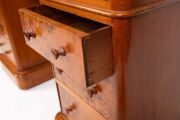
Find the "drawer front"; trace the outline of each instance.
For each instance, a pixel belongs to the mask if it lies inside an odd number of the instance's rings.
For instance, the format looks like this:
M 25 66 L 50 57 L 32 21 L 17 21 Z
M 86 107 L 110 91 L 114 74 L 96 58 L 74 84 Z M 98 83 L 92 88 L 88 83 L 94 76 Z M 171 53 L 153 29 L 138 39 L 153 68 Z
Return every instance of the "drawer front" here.
M 1 8 L 0 9 L 0 23 L 2 26 L 3 22 L 3 18 L 4 20 Z
M 0 36 L 3 36 L 4 34 L 4 30 L 2 24 L 0 22 Z
M 50 61 L 56 66 L 61 69 L 72 79 L 77 79 L 80 81 L 80 85 L 90 86 L 112 75 L 112 50 L 111 31 L 111 27 L 92 21 L 64 12 L 47 7 L 43 6 L 39 6 L 33 8 L 20 10 L 21 19 L 26 39 L 27 44 L 43 56 Z
M 111 31 L 111 27 L 83 18 L 64 12 L 47 7 L 41 6 L 27 9 L 20 9 L 20 14 L 23 27 L 25 34 L 27 44 L 32 48 L 51 62 L 52 62 L 55 67 L 56 78 L 60 79 L 60 81 L 91 105 L 99 112 L 107 118 L 111 118 L 113 116 L 111 110 L 112 104 L 114 103 L 112 99 L 114 97 L 107 97 L 107 95 L 113 95 L 112 86 L 110 79 L 105 79 L 113 74 L 112 69 L 112 50 Z M 94 89 L 96 89 L 96 85 L 101 89 L 96 95 Z M 31 36 L 29 36 L 29 31 Z M 60 53 L 62 54 L 55 54 Z
M 2 17 L 1 15 L 0 22 L 0 54 L 4 54 L 5 55 L 11 60 L 11 62 L 15 63 L 15 58 L 13 53 L 12 50 L 9 39 L 4 26 L 4 22 Z
M 0 10 L 0 38 L 2 36 L 8 38 L 7 32 L 5 24 L 5 22 L 1 9 Z
M 1 33 L 1 26 L 0 28 L 0 46 L 2 46 L 4 42 L 4 38 L 2 34 Z
M 5 55 L 14 63 L 15 63 L 15 59 L 14 55 L 12 51 L 12 47 L 11 47 L 9 39 L 5 29 L 4 28 L 3 23 L 0 23 L 0 54 L 4 54 Z
M 8 37 L 5 27 L 4 28 L 3 23 L 4 22 L 0 23 L 0 34 L 1 40 L 4 36 L 7 40 L 8 38 Z
M 64 85 L 60 84 L 59 83 L 58 87 L 60 98 L 61 107 L 62 113 L 66 116 L 68 120 L 105 120 L 105 118 L 103 117 L 92 108 L 86 103 L 77 96 L 67 88 Z
M 3 36 L 0 35 L 0 54 L 4 53 L 3 52 L 4 41 Z
M 7 38 L 2 36 L 0 39 L 2 39 L 2 43 L 1 41 L 0 44 L 1 54 L 2 54 L 9 58 L 11 62 L 15 64 L 16 63 L 14 53 L 13 55 L 13 51 L 9 41 Z
M 113 110 L 116 110 L 117 105 L 114 104 L 117 103 L 115 97 L 115 92 L 113 88 L 113 85 L 112 80 L 108 79 L 102 81 L 95 85 L 89 87 L 85 87 L 81 82 L 80 80 L 76 79 L 71 79 L 67 74 L 63 72 L 58 68 L 54 66 L 53 67 L 54 73 L 57 83 L 63 84 L 69 88 L 72 91 L 80 97 L 86 102 L 93 108 L 96 110 L 106 118 L 110 120 L 113 120 L 113 116 L 114 117 L 116 112 Z M 72 84 L 69 84 L 70 83 Z
M 0 25 L 0 37 L 7 39 L 9 39 L 8 36 L 8 35 L 4 29 L 5 28 Z
M 82 51 L 81 42 L 80 43 L 81 38 L 79 37 L 74 33 L 67 31 L 64 29 L 56 26 L 46 21 L 44 21 L 41 19 L 36 18 L 32 16 L 29 16 L 27 20 L 27 16 L 23 16 L 24 20 L 23 25 L 25 31 L 31 29 L 32 26 L 34 30 L 35 28 L 36 30 L 36 37 L 35 39 L 31 38 L 31 40 L 27 40 L 27 37 L 26 39 L 26 43 L 37 52 L 40 54 L 52 63 L 60 68 L 70 76 L 73 78 L 79 77 L 77 78 L 79 79 L 85 79 L 84 73 L 83 55 Z M 57 57 L 55 51 L 59 49 L 64 49 L 66 55 L 64 55 Z M 30 21 L 31 23 L 28 22 Z

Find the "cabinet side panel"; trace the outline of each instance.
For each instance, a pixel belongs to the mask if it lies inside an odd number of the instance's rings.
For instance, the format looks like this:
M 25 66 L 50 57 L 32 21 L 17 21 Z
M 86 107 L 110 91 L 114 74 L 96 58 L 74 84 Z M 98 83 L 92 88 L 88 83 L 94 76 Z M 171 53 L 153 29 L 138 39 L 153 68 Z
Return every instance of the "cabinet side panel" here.
M 127 110 L 126 108 L 127 116 L 127 120 L 180 120 L 180 94 L 179 90 L 180 86 L 180 27 L 180 13 L 179 15 L 180 7 L 180 2 L 167 6 L 133 18 L 132 21 L 132 31 L 129 51 L 128 58 L 128 62 L 126 70 L 126 90 L 127 96 L 126 95 Z

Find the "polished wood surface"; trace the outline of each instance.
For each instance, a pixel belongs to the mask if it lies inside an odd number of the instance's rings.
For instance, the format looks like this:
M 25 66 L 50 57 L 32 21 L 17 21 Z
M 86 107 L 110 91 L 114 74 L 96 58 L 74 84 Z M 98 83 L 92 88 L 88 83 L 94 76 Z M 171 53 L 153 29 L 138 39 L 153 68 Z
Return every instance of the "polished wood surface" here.
M 46 62 L 45 60 L 31 49 L 25 45 L 24 37 L 23 34 L 22 30 L 18 13 L 18 9 L 27 6 L 29 6 L 38 4 L 38 1 L 34 0 L 31 1 L 25 0 L 17 2 L 14 3 L 13 1 L 9 0 L 1 0 L 1 8 L 3 15 L 5 23 L 4 27 L 5 26 L 6 27 L 10 41 L 11 46 L 13 49 L 13 53 L 16 60 L 16 62 L 15 64 L 18 70 L 23 70 L 34 66 L 42 63 Z M 7 8 L 11 8 L 12 9 L 7 9 Z M 14 19 L 11 19 L 12 18 Z M 17 42 L 14 42 L 15 41 Z M 19 47 L 20 46 L 22 47 Z
M 179 69 L 179 54 L 178 49 L 179 41 L 179 22 L 178 22 L 180 18 L 179 14 L 179 10 L 180 2 L 178 2 L 173 4 L 159 8 L 144 14 L 125 19 L 112 19 L 113 50 L 114 54 L 114 68 L 115 74 L 109 79 L 113 88 L 112 89 L 111 93 L 107 94 L 113 96 L 112 100 L 113 105 L 115 105 L 111 107 L 112 116 L 107 116 L 100 111 L 99 112 L 109 120 L 172 120 L 178 120 L 179 112 L 179 102 L 178 84 L 178 80 L 180 77 L 177 72 Z
M 26 45 L 25 42 L 22 29 L 18 12 L 18 9 L 24 7 L 30 6 L 38 4 L 38 0 L 17 0 L 15 3 L 14 0 L 0 0 L 0 15 L 1 21 L 0 25 L 3 32 L 1 32 L 1 47 L 0 45 L 1 50 L 1 54 L 9 59 L 8 61 L 1 60 L 3 64 L 9 64 L 8 62 L 10 61 L 13 68 L 16 68 L 16 71 L 19 73 L 26 71 L 30 71 L 33 67 L 35 68 L 39 68 L 41 66 L 42 71 L 48 71 L 50 72 L 46 75 L 51 75 L 49 76 L 45 76 L 48 78 L 46 79 L 45 79 L 43 74 L 39 74 L 40 71 L 37 69 L 37 72 L 32 72 L 35 73 L 28 76 L 31 77 L 31 80 L 27 80 L 23 79 L 24 84 L 26 82 L 31 85 L 27 85 L 27 89 L 29 86 L 33 87 L 32 83 L 34 86 L 40 82 L 44 82 L 53 77 L 52 74 L 51 70 L 48 68 L 51 66 L 46 66 L 47 68 L 43 65 L 47 62 L 43 57 L 38 54 Z M 18 85 L 20 87 L 19 83 L 22 83 L 22 80 L 18 79 L 15 80 L 17 81 L 19 80 Z M 39 80 L 37 78 L 41 78 L 39 77 L 42 76 L 42 80 Z M 9 74 L 13 75 L 13 72 Z M 36 83 L 34 80 L 38 80 Z M 24 86 L 23 89 L 25 89 Z M 10 71 L 12 70 L 7 70 Z M 36 76 L 38 77 L 33 77 Z
M 180 17 L 179 13 L 180 7 L 180 1 L 176 0 L 146 0 L 135 1 L 127 0 L 121 1 L 115 0 L 111 0 L 111 7 L 110 11 L 127 12 L 126 17 L 122 17 L 106 16 L 96 11 L 95 4 L 91 6 L 85 6 L 88 4 L 88 0 L 82 3 L 82 1 L 68 0 L 70 1 L 61 0 L 54 2 L 51 0 L 41 0 L 41 3 L 70 13 L 96 21 L 107 24 L 107 26 L 111 26 L 112 32 L 112 40 L 113 62 L 113 74 L 107 78 L 89 86 L 84 86 L 83 82 L 75 77 L 72 78 L 69 73 L 76 71 L 79 78 L 86 72 L 78 69 L 82 67 L 75 67 L 76 69 L 71 69 L 76 65 L 81 66 L 77 63 L 71 64 L 71 62 L 67 62 L 66 67 L 70 68 L 68 72 L 64 72 L 64 70 L 53 62 L 53 66 L 54 74 L 56 79 L 62 112 L 61 113 L 71 120 L 97 119 L 102 118 L 108 120 L 179 120 L 179 115 L 180 105 L 178 101 L 180 97 L 178 92 L 180 75 L 178 74 L 179 68 L 179 41 L 180 37 L 179 35 L 180 27 L 179 23 Z M 41 21 L 51 24 L 52 20 L 47 19 L 46 17 L 41 17 Z M 58 51 L 52 52 L 54 53 L 58 52 L 58 54 L 65 55 L 64 51 L 62 48 Z M 75 1 L 78 5 L 82 5 L 87 9 L 82 9 L 78 6 L 73 6 Z M 49 54 L 47 59 L 56 59 L 57 55 L 50 57 Z M 38 15 L 29 12 L 29 16 L 33 17 Z M 38 50 L 36 45 L 37 52 L 41 53 L 48 50 Z M 65 27 L 61 25 L 61 28 L 70 30 L 69 27 Z M 75 30 L 73 33 L 79 35 L 80 33 Z M 73 57 L 76 57 L 83 54 L 78 53 Z M 48 46 L 45 41 L 43 46 Z M 36 44 L 31 44 L 33 48 Z M 62 2 L 66 2 L 66 4 L 62 4 Z M 32 39 L 32 43 L 36 40 Z M 140 12 L 142 14 L 136 14 Z M 103 38 L 105 35 L 100 37 Z M 35 20 L 36 22 L 39 18 Z
M 81 9 L 77 9 L 77 8 L 62 4 L 56 3 L 57 2 L 45 1 L 41 1 L 40 0 L 41 4 L 52 7 L 57 9 L 62 10 L 66 12 L 72 13 L 72 14 L 87 18 L 93 20 L 103 23 L 107 24 L 111 24 L 111 18 L 109 18 L 105 16 L 99 15 L 101 14 L 96 14 L 92 12 L 86 11 Z M 84 8 L 88 8 L 90 7 L 86 7 Z
M 135 31 L 131 35 L 132 38 L 130 43 L 131 49 L 130 47 L 128 57 L 126 71 L 126 87 L 125 91 L 127 91 L 127 109 L 130 109 L 127 112 L 127 119 L 130 120 L 178 120 L 180 113 L 180 105 L 179 103 L 180 99 L 180 95 L 179 91 L 180 83 L 179 81 L 180 77 L 179 70 L 180 72 L 180 54 L 179 49 L 180 41 L 180 33 L 179 35 L 180 27 L 180 13 L 179 15 L 180 7 L 180 2 L 160 9 L 156 11 L 152 11 L 151 13 L 138 16 L 132 19 L 131 23 L 132 27 L 132 31 Z
M 112 50 L 111 31 L 111 27 L 92 21 L 67 13 L 47 7 L 43 6 L 40 6 L 27 9 L 21 9 L 20 12 L 22 23 L 27 41 L 26 39 L 27 44 L 37 51 L 40 54 L 46 58 L 58 67 L 65 73 L 74 79 L 78 79 L 80 82 L 80 84 L 85 83 L 85 86 L 89 86 L 94 84 L 106 78 L 112 74 Z M 33 31 L 33 33 L 28 33 L 28 31 Z M 79 72 L 81 74 L 79 77 Z
M 60 112 L 56 115 L 55 120 L 67 120 L 63 114 L 63 113 Z
M 115 108 L 114 100 L 112 98 L 116 97 L 113 91 L 112 84 L 110 80 L 111 79 L 104 80 L 95 85 L 88 87 L 86 87 L 84 82 L 80 81 L 77 79 L 73 79 L 69 77 L 65 74 L 60 75 L 58 71 L 57 71 L 55 66 L 54 65 L 55 78 L 57 78 L 57 83 L 61 83 L 65 84 L 68 88 L 74 92 L 92 107 L 102 114 L 107 118 L 113 118 L 115 112 L 112 112 L 117 109 L 113 109 L 111 108 Z M 95 86 L 97 89 L 95 94 L 91 93 L 88 92 L 91 92 L 94 88 Z
M 103 117 L 96 111 L 92 108 L 86 103 L 82 100 L 75 94 L 71 91 L 65 86 L 63 84 L 59 84 L 60 100 L 61 101 L 62 113 L 66 116 L 68 120 L 86 120 L 84 119 L 89 120 L 107 120 Z
M 46 1 L 59 3 L 64 2 L 68 2 L 69 4 L 68 5 L 71 3 L 81 4 L 79 3 L 84 4 L 86 4 L 90 6 L 94 6 L 102 8 L 110 9 L 111 1 L 112 0 L 97 0 L 99 1 L 93 0 L 68 0 L 70 1 L 64 0 L 48 0 Z
M 82 12 L 86 11 L 89 12 L 99 14 L 105 16 L 116 18 L 125 18 L 135 16 L 135 15 L 150 11 L 155 8 L 156 8 L 169 4 L 179 1 L 177 0 L 122 0 L 124 1 L 118 0 L 99 0 L 95 2 L 91 0 L 40 0 L 40 3 L 46 5 L 53 7 L 58 8 L 61 10 L 63 10 L 73 12 L 73 8 L 78 8 L 76 9 L 83 10 Z M 88 17 L 87 12 L 86 14 L 82 14 Z M 74 14 L 77 14 L 75 11 Z M 63 5 L 63 9 L 62 7 Z M 78 13 L 80 14 L 82 13 Z M 98 17 L 100 17 L 99 15 Z
M 112 67 L 112 60 L 111 27 L 79 17 L 75 17 L 66 13 L 48 8 L 48 7 L 39 6 L 33 8 L 25 9 L 21 9 L 20 12 L 23 27 L 25 32 L 32 28 L 36 35 L 36 38 L 26 39 L 27 44 L 50 61 L 55 65 L 55 71 L 57 78 L 64 78 L 60 80 L 76 93 L 99 111 L 110 117 L 112 116 L 112 113 L 110 112 L 111 104 L 112 100 L 105 94 L 109 94 L 112 90 L 108 82 L 102 80 L 108 77 L 113 74 Z M 98 82 L 98 86 L 103 86 L 96 96 L 95 94 L 92 99 L 87 91 L 90 91 L 92 87 L 88 88 L 88 87 L 96 84 Z M 54 50 L 52 54 L 52 48 L 56 50 L 56 52 L 59 48 L 59 46 L 63 46 L 66 52 L 66 55 L 60 56 L 55 55 Z M 31 21 L 31 23 L 28 22 Z

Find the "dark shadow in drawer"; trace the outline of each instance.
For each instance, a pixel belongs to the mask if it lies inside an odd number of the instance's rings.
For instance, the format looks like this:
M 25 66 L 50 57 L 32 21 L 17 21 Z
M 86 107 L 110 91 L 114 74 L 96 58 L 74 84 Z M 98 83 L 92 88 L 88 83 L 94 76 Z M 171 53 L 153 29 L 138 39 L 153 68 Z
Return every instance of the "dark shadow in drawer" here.
M 30 8 L 27 8 L 32 11 L 40 14 L 47 17 L 64 24 L 72 27 L 79 30 L 86 32 L 91 32 L 95 30 L 99 29 L 106 26 L 106 25 L 100 23 L 84 18 L 78 16 L 65 12 L 59 10 L 46 6 L 42 6 L 44 5 Z

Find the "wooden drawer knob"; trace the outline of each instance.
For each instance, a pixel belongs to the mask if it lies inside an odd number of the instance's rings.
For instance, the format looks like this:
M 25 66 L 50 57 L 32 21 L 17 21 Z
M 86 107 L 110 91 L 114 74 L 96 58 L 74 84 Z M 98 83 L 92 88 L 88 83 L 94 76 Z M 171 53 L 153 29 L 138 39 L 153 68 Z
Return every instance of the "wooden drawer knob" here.
M 74 111 L 76 108 L 75 104 L 73 104 L 71 105 L 66 108 L 65 109 L 66 113 L 69 114 L 69 113 Z
M 60 75 L 63 73 L 63 70 L 59 68 L 56 68 L 56 69 Z
M 4 44 L 5 43 L 0 43 L 0 47 L 2 47 Z
M 87 92 L 90 98 L 91 98 L 95 95 L 97 95 L 99 91 L 101 91 L 100 87 L 97 85 L 95 85 L 87 89 Z
M 61 46 L 57 49 L 53 49 L 55 48 L 51 49 L 51 51 L 55 59 L 58 59 L 60 55 L 61 56 L 66 56 L 66 52 L 64 48 L 64 47 Z
M 31 31 L 32 32 L 26 31 L 25 30 L 24 35 L 26 38 L 26 39 L 30 41 L 31 38 L 36 38 L 36 36 L 35 32 Z
M 8 50 L 3 53 L 6 54 L 6 55 L 11 53 L 13 51 L 10 50 Z

